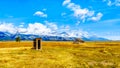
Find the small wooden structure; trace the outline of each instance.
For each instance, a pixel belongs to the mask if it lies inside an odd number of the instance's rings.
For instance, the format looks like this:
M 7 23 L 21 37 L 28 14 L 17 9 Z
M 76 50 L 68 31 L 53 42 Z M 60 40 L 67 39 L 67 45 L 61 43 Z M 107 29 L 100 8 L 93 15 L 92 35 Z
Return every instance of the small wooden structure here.
M 42 44 L 41 46 L 42 42 L 42 38 L 35 38 L 33 41 L 33 48 L 37 50 L 41 49 L 41 48 Z
M 81 38 L 76 38 L 73 42 L 73 44 L 78 44 L 86 42 L 80 39 Z

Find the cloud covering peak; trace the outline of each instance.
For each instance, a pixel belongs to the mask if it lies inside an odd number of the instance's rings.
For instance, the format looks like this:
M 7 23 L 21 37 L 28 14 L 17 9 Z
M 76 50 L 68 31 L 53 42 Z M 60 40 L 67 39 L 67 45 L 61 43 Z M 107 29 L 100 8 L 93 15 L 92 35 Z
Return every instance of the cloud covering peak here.
M 26 34 L 41 35 L 56 36 L 72 37 L 80 37 L 84 35 L 86 37 L 88 37 L 88 32 L 80 30 L 70 30 L 70 26 L 66 25 L 68 26 L 63 26 L 59 27 L 55 24 L 51 22 L 46 21 L 45 24 L 44 24 L 37 22 L 33 23 L 29 23 L 27 27 L 26 28 L 22 27 L 18 27 L 16 26 L 11 23 L 1 23 L 0 26 L 0 31 L 4 32 L 8 32 L 14 34 L 18 32 L 22 34 Z M 8 27 L 5 27 L 6 26 Z

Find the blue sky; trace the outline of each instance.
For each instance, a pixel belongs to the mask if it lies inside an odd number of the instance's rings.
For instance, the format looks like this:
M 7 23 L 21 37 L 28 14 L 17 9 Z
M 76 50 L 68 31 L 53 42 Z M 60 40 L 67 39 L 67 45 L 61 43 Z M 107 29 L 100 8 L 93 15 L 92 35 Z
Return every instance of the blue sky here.
M 27 34 L 36 34 L 41 35 L 39 34 L 49 35 L 47 34 L 52 35 L 53 33 L 56 35 L 60 32 L 66 32 L 70 35 L 68 36 L 79 36 L 84 35 L 88 37 L 89 36 L 93 35 L 103 37 L 110 39 L 116 40 L 120 40 L 120 29 L 119 31 L 120 25 L 120 0 L 0 0 L 0 31 L 10 32 L 11 33 L 15 33 L 17 29 L 18 30 L 22 33 Z

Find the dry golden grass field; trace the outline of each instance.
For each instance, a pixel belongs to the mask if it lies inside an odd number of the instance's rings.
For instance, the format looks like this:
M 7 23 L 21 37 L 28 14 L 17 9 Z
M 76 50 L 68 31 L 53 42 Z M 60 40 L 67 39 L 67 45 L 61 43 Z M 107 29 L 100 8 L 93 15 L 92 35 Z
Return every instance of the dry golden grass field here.
M 82 44 L 74 44 L 71 42 L 54 42 L 56 41 L 48 42 L 42 42 L 42 48 L 41 50 L 37 50 L 31 49 L 33 47 L 33 43 L 32 41 L 28 41 L 16 42 L 12 41 L 12 42 L 7 41 L 5 42 L 0 42 L 0 68 L 120 68 L 120 42 L 86 42 Z

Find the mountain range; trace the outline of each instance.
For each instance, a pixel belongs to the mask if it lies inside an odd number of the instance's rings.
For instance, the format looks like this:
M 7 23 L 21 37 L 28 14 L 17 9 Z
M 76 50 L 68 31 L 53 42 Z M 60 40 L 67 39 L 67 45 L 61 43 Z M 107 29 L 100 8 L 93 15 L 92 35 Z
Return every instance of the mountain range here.
M 83 36 L 79 37 L 69 37 L 69 34 L 65 32 L 62 32 L 57 35 L 57 36 L 44 35 L 40 35 L 26 34 L 19 34 L 21 33 L 12 34 L 8 32 L 0 32 L 0 41 L 14 41 L 17 36 L 18 36 L 22 39 L 20 40 L 32 40 L 36 38 L 42 38 L 42 40 L 47 41 L 72 41 L 76 39 L 76 38 L 80 38 L 85 41 L 105 41 L 109 39 L 107 39 L 95 36 L 91 36 L 87 37 Z M 53 34 L 54 34 L 54 33 L 53 32 Z

